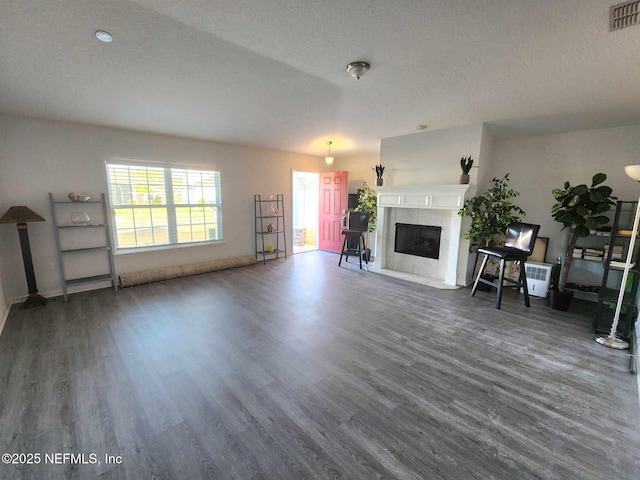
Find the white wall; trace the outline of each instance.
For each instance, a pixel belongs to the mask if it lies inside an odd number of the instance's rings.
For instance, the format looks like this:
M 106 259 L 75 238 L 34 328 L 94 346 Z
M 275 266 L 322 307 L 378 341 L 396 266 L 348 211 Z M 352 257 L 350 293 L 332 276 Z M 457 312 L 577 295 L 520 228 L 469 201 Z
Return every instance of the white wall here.
M 561 188 L 566 180 L 573 185 L 584 183 L 590 185 L 592 176 L 599 172 L 605 173 L 608 177 L 605 183 L 613 189 L 613 193 L 621 200 L 637 200 L 640 190 L 637 183 L 628 178 L 624 172 L 624 165 L 640 163 L 640 125 L 633 126 L 503 140 L 495 141 L 490 171 L 492 176 L 500 176 L 508 172 L 511 180 L 510 185 L 522 194 L 516 201 L 527 213 L 525 220 L 531 223 L 541 224 L 540 236 L 550 237 L 547 259 L 549 262 L 562 253 L 566 232 L 561 232 L 562 226 L 551 218 L 551 207 L 555 203 L 551 193 L 554 188 Z M 579 267 L 572 265 L 572 270 Z
M 491 175 L 491 162 L 493 161 L 495 140 L 493 136 L 483 123 L 480 150 L 479 155 L 472 168 L 472 172 L 476 171 L 476 192 L 482 192 L 490 186 L 490 181 L 493 177 Z
M 35 272 L 39 291 L 45 295 L 60 292 L 61 288 L 48 197 L 48 191 L 63 199 L 68 192 L 76 191 L 95 196 L 107 190 L 104 160 L 109 157 L 211 166 L 221 170 L 222 187 L 224 243 L 176 249 L 150 253 L 118 255 L 115 261 L 117 274 L 151 268 L 254 254 L 253 195 L 284 193 L 287 227 L 291 227 L 291 171 L 321 171 L 325 162 L 321 158 L 269 150 L 105 128 L 0 115 L 0 210 L 4 213 L 11 205 L 27 205 L 45 218 L 48 222 L 30 223 L 29 230 Z M 15 227 L 3 226 L 0 230 L 0 258 L 4 266 L 0 273 L 7 299 L 16 300 L 26 296 L 26 281 Z M 47 272 L 45 262 L 54 262 L 56 270 Z M 287 236 L 288 248 L 291 252 L 291 235 Z
M 0 335 L 2 331 L 7 317 L 10 309 L 10 304 L 6 301 L 2 279 L 2 263 L 0 258 Z
M 482 124 L 475 124 L 466 126 L 423 132 L 382 139 L 380 157 L 383 164 L 387 167 L 385 171 L 385 186 L 451 184 L 458 184 L 461 172 L 460 165 L 461 157 L 471 156 L 477 166 L 481 153 L 481 148 L 484 128 Z M 477 181 L 479 169 L 473 168 L 470 174 L 470 194 L 473 195 Z
M 347 158 L 341 162 L 337 157 L 334 163 L 335 170 L 347 170 L 349 173 L 349 193 L 355 194 L 365 181 L 371 187 L 375 187 L 376 177 L 375 171 L 371 169 L 377 164 L 381 163 L 379 154 L 370 154 L 361 156 Z M 386 183 L 387 172 L 382 176 Z

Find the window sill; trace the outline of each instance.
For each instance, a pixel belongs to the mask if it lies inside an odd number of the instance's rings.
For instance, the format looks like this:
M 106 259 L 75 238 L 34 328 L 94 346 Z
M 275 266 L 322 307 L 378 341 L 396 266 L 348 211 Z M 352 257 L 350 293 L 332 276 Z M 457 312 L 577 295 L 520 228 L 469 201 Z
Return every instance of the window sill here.
M 150 247 L 129 248 L 115 249 L 114 256 L 137 254 L 147 254 L 186 248 L 201 247 L 223 245 L 227 243 L 223 240 L 218 240 L 214 241 L 185 243 L 156 246 Z

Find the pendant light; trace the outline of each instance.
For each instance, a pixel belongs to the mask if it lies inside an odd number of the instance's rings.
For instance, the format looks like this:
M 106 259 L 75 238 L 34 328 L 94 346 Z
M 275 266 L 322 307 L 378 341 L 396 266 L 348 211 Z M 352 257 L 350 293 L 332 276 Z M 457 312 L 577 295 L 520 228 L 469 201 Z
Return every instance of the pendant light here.
M 331 156 L 331 146 L 333 142 L 331 141 L 327 141 L 326 143 L 328 146 L 328 154 L 329 155 L 325 156 L 325 161 L 327 165 L 329 165 L 333 164 L 334 160 L 334 158 L 335 157 Z

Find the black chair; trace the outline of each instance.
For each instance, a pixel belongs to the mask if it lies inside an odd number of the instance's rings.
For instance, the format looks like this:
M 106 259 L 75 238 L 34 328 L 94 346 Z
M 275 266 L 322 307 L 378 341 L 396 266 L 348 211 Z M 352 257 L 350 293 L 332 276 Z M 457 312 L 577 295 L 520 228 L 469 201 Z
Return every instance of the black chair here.
M 350 211 L 347 218 L 347 228 L 340 231 L 344 236 L 344 240 L 339 262 L 340 267 L 344 255 L 346 255 L 345 261 L 348 261 L 349 255 L 356 255 L 359 257 L 360 269 L 362 269 L 362 260 L 363 254 L 366 250 L 365 238 L 364 233 L 368 230 L 369 218 L 369 213 Z M 367 258 L 365 261 L 368 264 Z
M 533 250 L 540 226 L 531 224 L 519 223 L 513 223 L 507 229 L 505 236 L 505 243 L 504 247 L 484 247 L 478 249 L 478 253 L 485 255 L 472 289 L 471 295 L 475 296 L 478 283 L 486 284 L 497 288 L 496 309 L 500 309 L 501 305 L 502 290 L 505 281 L 512 283 L 517 288 L 523 287 L 525 305 L 530 308 L 530 303 L 526 277 L 526 271 L 524 263 Z M 498 283 L 496 284 L 481 277 L 489 257 L 500 259 L 500 270 Z M 517 281 L 504 277 L 505 269 L 505 263 L 508 261 L 515 261 L 520 262 L 520 271 L 519 280 Z

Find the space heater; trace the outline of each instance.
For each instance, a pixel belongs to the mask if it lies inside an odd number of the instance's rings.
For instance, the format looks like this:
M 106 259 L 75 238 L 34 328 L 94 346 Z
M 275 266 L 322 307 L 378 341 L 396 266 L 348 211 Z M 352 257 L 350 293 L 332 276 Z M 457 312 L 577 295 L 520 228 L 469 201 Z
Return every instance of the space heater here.
M 527 279 L 527 284 L 529 295 L 544 298 L 546 298 L 550 287 L 552 264 L 529 262 L 525 262 L 525 268 Z

